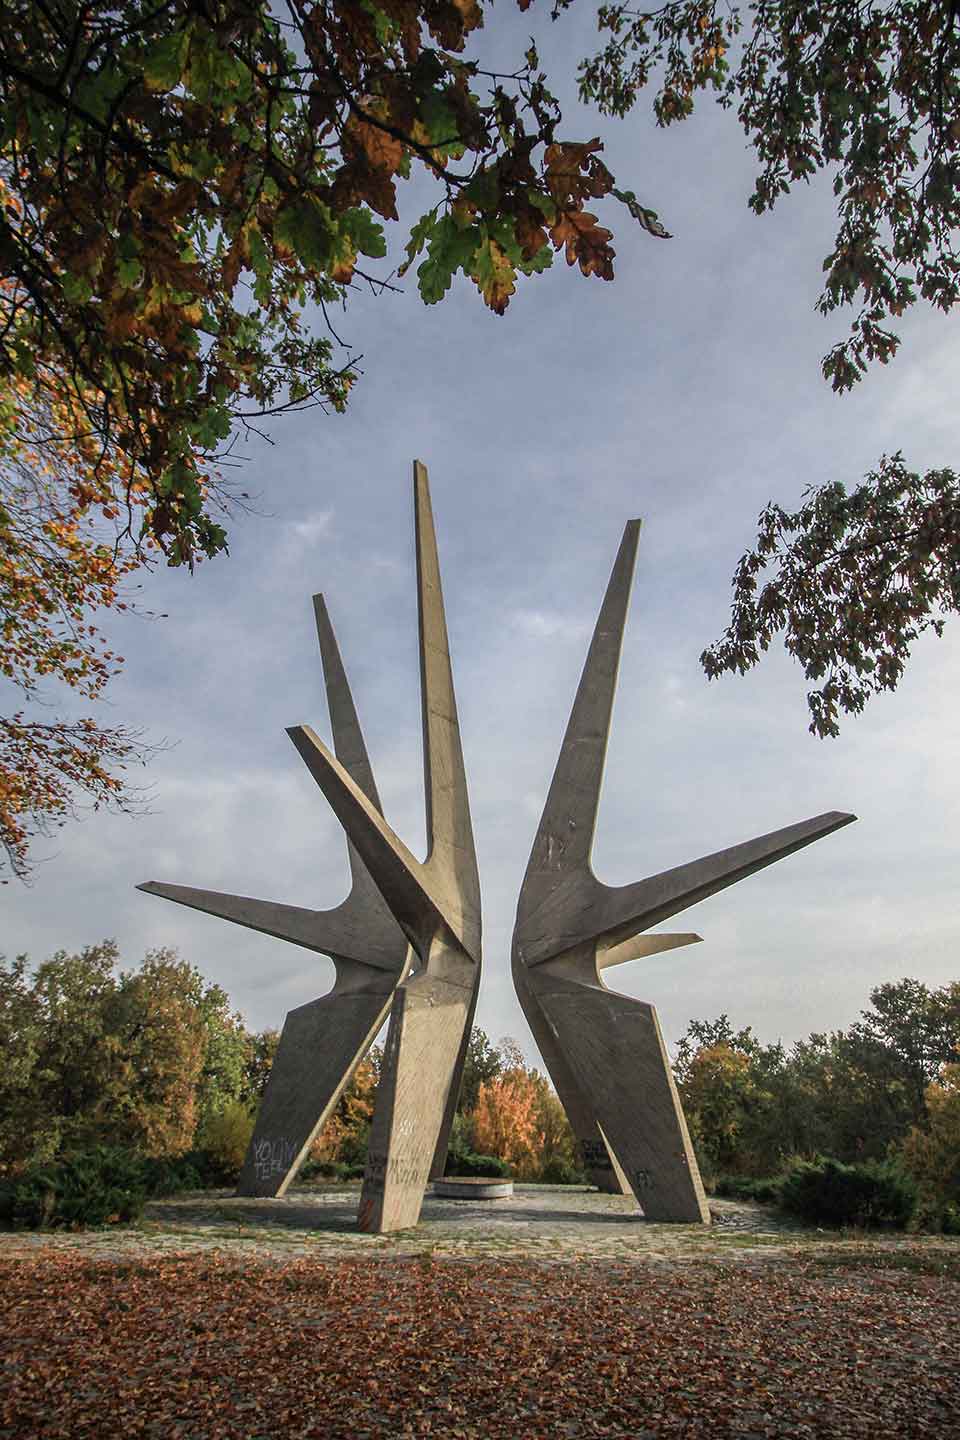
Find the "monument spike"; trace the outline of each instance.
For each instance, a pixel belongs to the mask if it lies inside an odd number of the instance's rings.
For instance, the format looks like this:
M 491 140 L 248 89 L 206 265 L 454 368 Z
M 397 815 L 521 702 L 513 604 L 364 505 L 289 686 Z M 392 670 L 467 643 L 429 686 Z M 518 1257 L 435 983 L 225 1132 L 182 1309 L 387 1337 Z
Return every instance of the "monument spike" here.
M 598 947 L 597 962 L 600 969 L 605 969 L 641 958 L 646 958 L 676 948 L 702 942 L 702 937 L 694 933 L 680 933 L 678 934 L 640 934 L 606 947 Z
M 382 806 L 339 648 L 323 594 L 316 594 L 312 598 L 335 752 L 358 786 L 381 813 Z M 354 889 L 365 891 L 375 886 L 348 836 L 347 849 Z
M 308 725 L 299 725 L 287 731 L 369 871 L 392 914 L 419 953 L 429 948 L 433 936 L 447 929 L 456 940 L 464 944 L 466 928 L 457 895 L 442 892 L 425 864 L 418 862 L 335 757 Z
M 537 910 L 527 912 L 525 930 L 532 937 L 521 942 L 525 963 L 533 967 L 588 940 L 614 944 L 674 915 L 854 821 L 858 817 L 844 812 L 829 812 L 711 854 L 635 883 L 616 888 L 603 885 L 587 870 L 565 875 L 552 893 L 544 896 Z
M 522 915 L 536 909 L 550 894 L 564 874 L 589 869 L 621 651 L 641 523 L 637 518 L 626 524 L 587 656 L 521 890 Z
M 319 911 L 217 891 L 152 881 L 137 885 L 137 889 L 323 954 L 384 970 L 396 970 L 397 927 L 386 908 L 362 917 L 349 899 L 335 909 Z
M 445 883 L 457 892 L 467 924 L 480 932 L 480 887 L 449 649 L 436 538 L 427 471 L 421 461 L 414 461 L 414 481 L 418 606 L 427 846 L 426 868 L 444 872 Z M 465 939 L 466 948 L 471 951 L 475 942 L 471 933 Z

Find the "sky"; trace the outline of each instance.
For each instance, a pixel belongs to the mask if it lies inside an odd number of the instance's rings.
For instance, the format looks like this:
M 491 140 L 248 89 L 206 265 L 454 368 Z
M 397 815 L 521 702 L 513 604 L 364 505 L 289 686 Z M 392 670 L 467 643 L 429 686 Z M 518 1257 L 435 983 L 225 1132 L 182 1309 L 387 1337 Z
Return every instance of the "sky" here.
M 656 1004 L 668 1044 L 694 1019 L 727 1015 L 769 1043 L 850 1025 L 877 984 L 910 974 L 936 987 L 959 976 L 954 859 L 960 834 L 960 747 L 956 723 L 960 644 L 955 628 L 919 641 L 900 687 L 842 723 L 837 741 L 809 735 L 803 672 L 778 649 L 746 677 L 707 682 L 697 659 L 727 624 L 731 576 L 767 500 L 795 506 L 806 485 L 858 480 L 898 448 L 915 471 L 958 461 L 960 344 L 950 320 L 920 309 L 903 319 L 900 357 L 839 397 L 820 376 L 819 361 L 852 317 L 813 311 L 835 227 L 829 176 L 800 188 L 759 219 L 746 207 L 756 166 L 734 116 L 705 99 L 688 122 L 659 132 L 646 112 L 609 122 L 569 101 L 576 59 L 591 48 L 590 6 L 550 23 L 499 5 L 481 53 L 498 61 L 523 50 L 531 30 L 567 107 L 566 138 L 604 138 L 606 164 L 659 215 L 673 239 L 651 239 L 611 202 L 596 207 L 616 236 L 616 280 L 586 279 L 563 263 L 523 284 L 504 317 L 492 315 L 461 276 L 442 305 L 423 307 L 410 274 L 398 294 L 355 294 L 336 328 L 361 356 L 362 377 L 344 417 L 312 412 L 273 423 L 270 441 L 241 439 L 239 480 L 257 503 L 230 523 L 230 558 L 144 577 L 137 604 L 169 618 L 120 617 L 109 628 L 127 662 L 99 718 L 140 728 L 164 748 L 135 780 L 150 786 L 146 815 L 92 813 L 35 846 L 32 884 L 4 886 L 2 950 L 36 960 L 115 937 L 126 968 L 168 946 L 226 989 L 250 1027 L 280 1026 L 286 1011 L 327 991 L 334 966 L 315 954 L 135 891 L 147 879 L 190 884 L 322 909 L 338 904 L 350 885 L 342 831 L 283 730 L 302 722 L 329 736 L 310 595 L 323 591 L 334 622 L 389 823 L 417 855 L 425 853 L 411 470 L 415 456 L 428 465 L 483 896 L 484 962 L 477 1021 L 494 1040 L 509 1034 L 539 1063 L 510 981 L 510 942 L 517 895 L 623 524 L 636 515 L 643 523 L 593 856 L 597 877 L 619 885 L 834 808 L 855 813 L 859 821 L 685 912 L 664 928 L 695 929 L 706 942 L 618 968 L 613 987 Z M 403 198 L 406 225 L 437 198 L 424 186 Z M 384 273 L 401 260 L 406 230 L 395 225 Z

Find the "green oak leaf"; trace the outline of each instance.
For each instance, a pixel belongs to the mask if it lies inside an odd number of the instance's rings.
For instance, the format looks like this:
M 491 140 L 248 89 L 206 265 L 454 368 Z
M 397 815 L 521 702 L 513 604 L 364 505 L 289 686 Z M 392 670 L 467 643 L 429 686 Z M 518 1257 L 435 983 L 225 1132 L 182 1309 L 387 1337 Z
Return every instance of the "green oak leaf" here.
M 384 258 L 387 249 L 383 226 L 374 219 L 372 214 L 368 209 L 356 208 L 348 211 L 343 215 L 342 219 L 348 233 L 356 248 L 360 253 L 376 258 Z
M 161 37 L 151 45 L 144 62 L 144 77 L 149 90 L 166 92 L 175 88 L 179 83 L 186 65 L 190 38 L 190 26 Z

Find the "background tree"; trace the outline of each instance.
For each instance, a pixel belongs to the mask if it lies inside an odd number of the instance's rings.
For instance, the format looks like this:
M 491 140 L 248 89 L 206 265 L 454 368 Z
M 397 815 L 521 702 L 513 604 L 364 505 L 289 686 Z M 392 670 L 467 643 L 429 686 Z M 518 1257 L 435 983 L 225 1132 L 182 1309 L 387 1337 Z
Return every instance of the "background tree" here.
M 196 1003 L 198 973 L 170 949 L 149 951 L 138 970 L 122 973 L 113 991 L 105 996 L 103 1023 L 110 1064 L 109 1075 L 100 1079 L 101 1094 L 84 1119 L 77 1140 L 105 1139 L 151 1156 L 178 1156 L 191 1148 L 201 1112 L 199 1103 L 208 1043 L 203 1008 Z
M 221 987 L 207 983 L 197 970 L 168 949 L 151 950 L 137 969 L 120 970 L 116 943 L 105 940 L 74 955 L 61 951 L 29 972 L 27 957 L 0 963 L 0 1038 L 4 1045 L 4 1063 L 0 1075 L 0 1167 L 13 1168 L 69 1150 L 103 1143 L 128 1147 L 146 1155 L 175 1157 L 192 1149 L 199 1129 L 234 1106 L 251 1113 L 243 1095 L 245 1058 L 252 1044 Z
M 917 1181 L 926 1197 L 939 1207 L 952 1206 L 956 1210 L 955 1224 L 960 1229 L 960 1063 L 954 1061 L 943 1066 L 938 1077 L 927 1088 L 925 1096 L 926 1124 L 914 1126 L 904 1139 L 900 1151 L 902 1162 Z
M 310 1158 L 316 1161 L 333 1162 L 354 1166 L 364 1165 L 382 1061 L 382 1049 L 375 1045 L 355 1069 L 337 1104 L 333 1113 L 311 1146 Z
M 269 1028 L 248 1036 L 244 1066 L 243 1081 L 240 1097 L 249 1107 L 256 1108 L 264 1093 L 278 1045 L 280 1032 L 276 1029 Z
M 39 1001 L 30 982 L 28 956 L 20 955 L 11 962 L 0 956 L 0 1052 L 4 1056 L 0 1068 L 0 1178 L 14 1164 L 34 1153 L 44 1159 L 54 1148 L 57 1137 L 38 1103 L 37 1088 L 34 1078 L 42 1043 L 42 1018 Z
M 722 1173 L 760 1177 L 777 1174 L 791 1158 L 824 1155 L 846 1162 L 884 1159 L 901 1145 L 910 1131 L 926 1135 L 932 1122 L 927 1107 L 931 1090 L 960 1045 L 960 1009 L 957 983 L 933 989 L 919 981 L 907 978 L 875 987 L 859 1019 L 846 1030 L 812 1034 L 787 1050 L 782 1044 L 762 1046 L 749 1028 L 736 1032 L 725 1014 L 715 1021 L 692 1021 L 677 1048 L 675 1073 L 691 1132 L 708 1178 Z
M 576 1138 L 562 1105 L 547 1076 L 537 1070 L 529 1071 L 534 1091 L 534 1108 L 533 1115 L 536 1144 L 536 1167 L 530 1178 L 549 1183 L 583 1183 L 586 1177 L 582 1167 Z
M 458 1114 L 467 1115 L 475 1109 L 481 1084 L 489 1082 L 501 1073 L 504 1067 L 504 1061 L 499 1049 L 491 1041 L 484 1030 L 475 1024 L 471 1031 L 464 1068 L 461 1089 L 457 1107 Z

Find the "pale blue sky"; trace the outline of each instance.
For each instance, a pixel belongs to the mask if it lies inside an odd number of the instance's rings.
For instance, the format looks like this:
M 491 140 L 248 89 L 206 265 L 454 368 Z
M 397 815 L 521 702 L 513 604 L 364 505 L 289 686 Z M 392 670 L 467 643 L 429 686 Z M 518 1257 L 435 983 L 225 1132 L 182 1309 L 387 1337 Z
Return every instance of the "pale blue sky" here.
M 834 229 L 829 180 L 794 194 L 760 220 L 746 208 L 754 166 L 735 119 L 708 103 L 694 120 L 660 133 L 641 115 L 617 124 L 571 110 L 567 135 L 605 137 L 607 164 L 674 232 L 672 241 L 650 239 L 612 205 L 600 207 L 616 229 L 617 279 L 609 285 L 556 266 L 523 287 L 502 319 L 488 313 L 462 277 L 444 303 L 426 310 L 409 275 L 402 295 L 358 296 L 337 324 L 363 357 L 364 376 L 344 418 L 308 414 L 273 425 L 273 446 L 250 441 L 243 479 L 264 512 L 233 522 L 230 559 L 147 578 L 140 602 L 171 617 L 161 622 L 126 619 L 113 631 L 128 662 L 104 715 L 177 743 L 152 764 L 153 814 L 137 819 L 95 814 L 35 848 L 40 863 L 32 887 L 5 886 L 4 950 L 36 958 L 114 936 L 131 966 L 151 947 L 169 945 L 226 988 L 252 1025 L 280 1025 L 286 1010 L 328 989 L 333 966 L 310 953 L 135 892 L 142 879 L 191 883 L 326 909 L 344 896 L 348 875 L 341 831 L 283 731 L 299 721 L 328 730 L 309 596 L 327 594 L 390 824 L 422 854 L 423 815 L 410 465 L 416 455 L 429 465 L 484 899 L 484 974 L 478 1021 L 494 1037 L 511 1034 L 536 1058 L 508 976 L 515 899 L 607 576 L 626 518 L 644 519 L 594 858 L 601 879 L 622 883 L 832 808 L 857 812 L 859 822 L 689 911 L 675 925 L 700 931 L 707 943 L 618 970 L 616 985 L 656 1004 L 671 1042 L 691 1019 L 725 1012 L 771 1041 L 850 1023 L 878 982 L 910 973 L 936 986 L 958 977 L 954 863 L 958 837 L 957 635 L 921 642 L 898 694 L 877 699 L 832 742 L 808 735 L 802 673 L 778 652 L 747 678 L 706 683 L 697 656 L 726 624 L 730 577 L 765 501 L 796 502 L 805 484 L 857 479 L 898 447 L 913 469 L 957 463 L 958 344 L 950 321 L 920 311 L 904 320 L 902 357 L 841 398 L 819 376 L 819 359 L 849 322 L 812 311 Z M 567 65 L 590 45 L 583 16 L 546 30 L 543 58 Z M 495 16 L 523 38 L 540 21 L 502 8 Z

